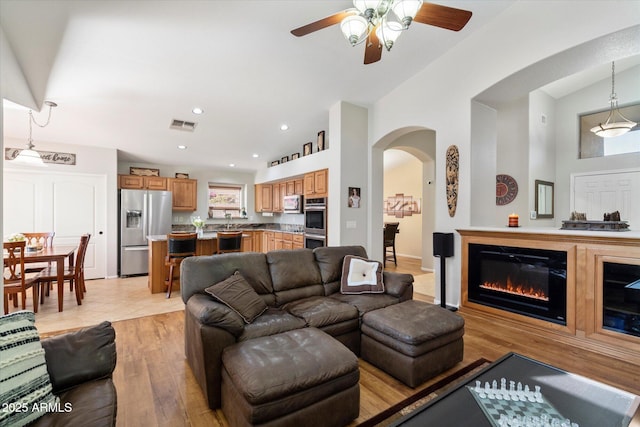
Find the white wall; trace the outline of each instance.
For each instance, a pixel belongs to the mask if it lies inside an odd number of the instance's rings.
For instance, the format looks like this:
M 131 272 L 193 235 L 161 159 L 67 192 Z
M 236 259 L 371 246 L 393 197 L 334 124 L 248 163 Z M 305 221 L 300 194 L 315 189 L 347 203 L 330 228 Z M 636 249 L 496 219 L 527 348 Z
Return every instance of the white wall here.
M 495 226 L 496 204 L 486 202 L 496 195 L 496 179 L 495 175 L 497 158 L 496 159 L 497 141 L 497 110 L 477 102 L 471 102 L 472 116 L 470 150 L 469 166 L 471 175 L 475 178 L 470 183 L 471 226 Z
M 566 96 L 556 101 L 556 122 L 555 131 L 556 149 L 555 153 L 556 161 L 555 181 L 556 203 L 555 225 L 560 227 L 562 219 L 568 219 L 570 212 L 570 196 L 571 174 L 598 171 L 608 171 L 637 168 L 640 166 L 640 153 L 634 153 L 585 159 L 578 159 L 579 146 L 578 115 L 581 114 L 606 109 L 608 105 L 607 98 L 611 91 L 611 79 L 606 79 L 582 90 Z M 640 101 L 640 65 L 616 74 L 616 90 L 619 100 L 619 106 Z
M 106 177 L 107 210 L 106 214 L 107 224 L 105 235 L 107 254 L 106 265 L 107 277 L 117 277 L 117 233 L 118 229 L 117 224 L 117 150 L 113 149 L 48 142 L 37 140 L 34 143 L 37 150 L 71 153 L 76 154 L 76 165 L 69 165 L 47 164 L 46 171 L 71 173 L 100 175 Z M 11 139 L 4 139 L 4 147 L 21 148 L 25 147 L 26 141 Z M 9 168 L 23 170 L 27 170 L 31 168 L 3 160 L 3 169 Z M 25 128 L 28 123 L 28 114 L 25 110 Z M 52 126 L 55 120 L 55 110 L 51 118 Z M 40 133 L 47 133 L 44 128 Z
M 417 126 L 435 130 L 437 135 L 436 170 L 444 170 L 446 148 L 450 145 L 458 145 L 460 152 L 460 189 L 456 216 L 452 218 L 448 216 L 444 180 L 436 180 L 436 228 L 443 232 L 453 232 L 456 228 L 470 226 L 471 176 L 470 172 L 471 138 L 471 101 L 477 94 L 510 75 L 536 62 L 583 42 L 638 24 L 637 2 L 617 2 L 614 9 L 609 1 L 580 2 L 580 8 L 572 1 L 545 2 L 545 7 L 534 1 L 518 1 L 472 37 L 464 40 L 436 61 L 377 102 L 370 110 L 369 137 L 371 166 L 370 181 L 371 189 L 382 173 L 382 163 L 379 152 L 395 138 L 394 131 Z M 460 269 L 461 265 L 460 238 L 456 235 L 455 256 L 448 261 L 446 273 L 449 286 L 446 300 L 454 305 L 460 302 Z M 372 229 L 382 226 L 383 218 L 381 213 L 382 197 L 372 194 Z M 376 237 L 372 234 L 370 239 L 376 246 Z M 593 58 L 594 63 L 603 58 Z

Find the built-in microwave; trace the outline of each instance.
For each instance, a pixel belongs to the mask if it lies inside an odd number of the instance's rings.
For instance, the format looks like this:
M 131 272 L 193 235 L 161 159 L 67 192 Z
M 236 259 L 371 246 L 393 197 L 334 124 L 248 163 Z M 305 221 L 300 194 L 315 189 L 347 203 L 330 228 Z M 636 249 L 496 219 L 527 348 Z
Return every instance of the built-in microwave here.
M 283 201 L 283 213 L 303 213 L 303 196 L 299 195 L 290 195 L 288 196 L 284 196 Z

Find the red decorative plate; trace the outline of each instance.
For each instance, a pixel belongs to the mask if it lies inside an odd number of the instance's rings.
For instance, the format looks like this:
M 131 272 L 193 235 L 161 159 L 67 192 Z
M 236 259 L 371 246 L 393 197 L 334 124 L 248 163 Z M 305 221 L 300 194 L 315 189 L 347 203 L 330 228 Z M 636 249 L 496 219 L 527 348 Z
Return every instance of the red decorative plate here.
M 500 174 L 496 176 L 496 205 L 505 205 L 510 203 L 516 198 L 518 191 L 518 186 L 516 180 L 512 177 L 508 175 L 504 174 Z

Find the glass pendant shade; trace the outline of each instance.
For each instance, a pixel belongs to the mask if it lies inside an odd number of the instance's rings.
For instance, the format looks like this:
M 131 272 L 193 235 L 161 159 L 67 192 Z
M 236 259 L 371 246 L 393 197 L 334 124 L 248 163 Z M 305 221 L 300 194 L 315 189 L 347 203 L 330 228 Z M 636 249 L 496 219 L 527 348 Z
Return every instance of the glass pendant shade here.
M 357 45 L 368 33 L 368 23 L 366 19 L 359 15 L 351 15 L 342 20 L 341 24 L 340 24 L 343 34 L 349 43 L 353 46 Z
M 404 24 L 405 28 L 409 26 L 415 16 L 422 6 L 423 2 L 422 0 L 399 0 L 401 1 L 396 1 L 392 7 L 393 12 L 395 13 L 400 20 Z
M 626 133 L 638 124 L 628 119 L 621 114 L 618 108 L 617 95 L 615 91 L 615 62 L 612 62 L 612 88 L 609 101 L 610 103 L 610 111 L 606 121 L 590 129 L 590 131 L 603 138 L 610 138 L 620 136 Z
M 403 29 L 401 24 L 395 21 L 390 21 L 385 19 L 382 24 L 378 27 L 376 31 L 376 35 L 378 39 L 382 41 L 387 50 L 390 50 L 395 42 L 402 32 Z
M 38 152 L 34 150 L 30 147 L 21 151 L 17 157 L 13 161 L 15 162 L 33 166 L 45 166 L 44 162 Z

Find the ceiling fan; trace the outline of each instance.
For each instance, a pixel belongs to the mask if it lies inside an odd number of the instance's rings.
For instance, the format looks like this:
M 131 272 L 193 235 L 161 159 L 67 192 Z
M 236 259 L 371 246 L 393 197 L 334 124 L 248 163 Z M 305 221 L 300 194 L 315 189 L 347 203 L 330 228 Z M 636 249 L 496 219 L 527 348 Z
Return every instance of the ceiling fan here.
M 300 37 L 336 24 L 340 23 L 342 32 L 351 45 L 355 46 L 366 41 L 365 48 L 364 64 L 370 64 L 381 60 L 383 45 L 388 51 L 392 48 L 395 41 L 403 31 L 408 29 L 413 21 L 455 31 L 461 30 L 471 18 L 472 12 L 469 11 L 417 0 L 353 0 L 354 8 L 348 9 L 290 31 L 294 35 Z

